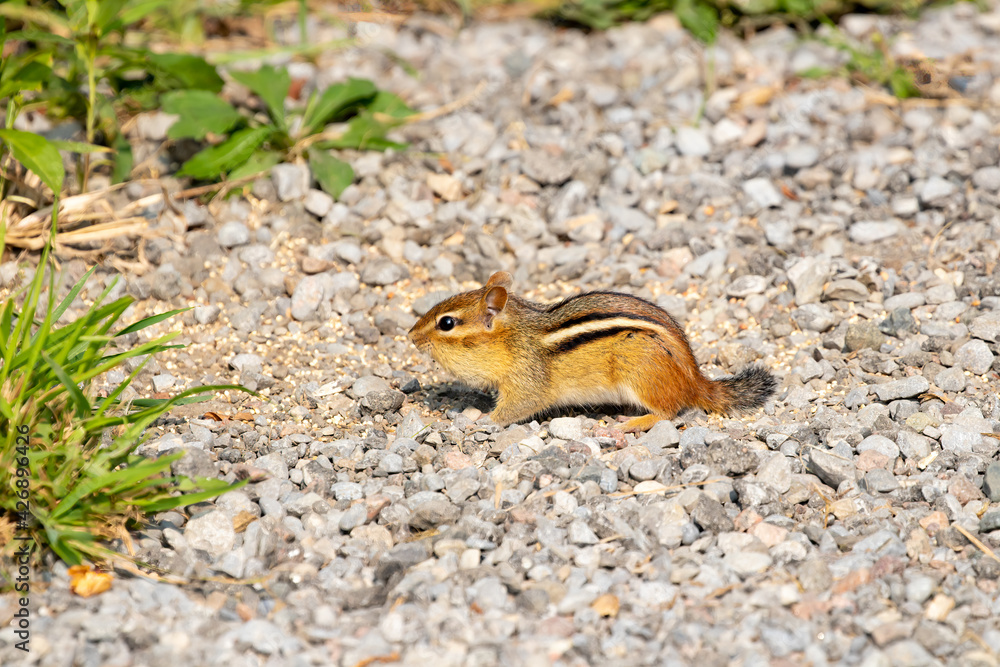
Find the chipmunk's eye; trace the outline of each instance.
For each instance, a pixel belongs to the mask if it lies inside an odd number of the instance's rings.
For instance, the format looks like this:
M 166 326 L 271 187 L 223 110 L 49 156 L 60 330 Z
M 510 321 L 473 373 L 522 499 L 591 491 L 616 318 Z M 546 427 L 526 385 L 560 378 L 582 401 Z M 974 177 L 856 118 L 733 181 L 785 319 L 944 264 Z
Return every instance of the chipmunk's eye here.
M 437 324 L 437 328 L 443 331 L 449 331 L 453 329 L 457 323 L 454 317 L 448 316 L 444 316 L 439 320 Z

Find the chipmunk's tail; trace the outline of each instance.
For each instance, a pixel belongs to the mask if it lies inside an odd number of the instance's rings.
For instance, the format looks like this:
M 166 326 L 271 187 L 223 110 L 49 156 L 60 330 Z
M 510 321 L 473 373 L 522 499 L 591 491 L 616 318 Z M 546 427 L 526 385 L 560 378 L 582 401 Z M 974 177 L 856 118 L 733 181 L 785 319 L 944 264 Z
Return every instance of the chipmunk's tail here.
M 703 404 L 699 406 L 707 411 L 728 414 L 746 412 L 761 407 L 774 393 L 777 387 L 777 380 L 770 371 L 760 366 L 753 365 L 745 368 L 735 375 L 711 381 L 712 390 L 704 398 Z

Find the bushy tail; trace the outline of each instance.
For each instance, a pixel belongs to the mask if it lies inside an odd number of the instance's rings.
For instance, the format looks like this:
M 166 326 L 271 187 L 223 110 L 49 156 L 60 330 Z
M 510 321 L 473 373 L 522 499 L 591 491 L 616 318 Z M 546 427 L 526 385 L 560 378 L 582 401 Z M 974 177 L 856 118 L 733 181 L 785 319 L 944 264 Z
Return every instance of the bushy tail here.
M 761 407 L 774 393 L 777 387 L 777 380 L 770 371 L 760 366 L 753 365 L 745 368 L 735 375 L 711 381 L 715 390 L 702 407 L 707 410 L 727 414 L 746 412 Z

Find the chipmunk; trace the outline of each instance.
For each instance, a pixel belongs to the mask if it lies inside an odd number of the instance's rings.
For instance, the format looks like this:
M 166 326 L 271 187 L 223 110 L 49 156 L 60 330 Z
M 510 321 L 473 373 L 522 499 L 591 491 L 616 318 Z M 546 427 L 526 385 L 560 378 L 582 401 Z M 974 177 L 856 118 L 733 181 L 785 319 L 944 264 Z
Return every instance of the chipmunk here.
M 428 353 L 451 374 L 475 388 L 498 391 L 499 396 L 490 418 L 503 427 L 553 407 L 593 404 L 626 404 L 644 408 L 651 413 L 628 421 L 623 428 L 629 432 L 648 431 L 659 419 L 672 418 L 683 408 L 698 408 L 717 413 L 741 412 L 761 407 L 776 389 L 776 379 L 767 369 L 750 365 L 735 376 L 710 381 L 701 373 L 683 330 L 668 312 L 639 297 L 613 292 L 588 292 L 548 305 L 531 302 L 511 293 L 512 275 L 496 271 L 482 288 L 454 296 L 437 304 L 411 328 L 408 335 L 417 348 Z

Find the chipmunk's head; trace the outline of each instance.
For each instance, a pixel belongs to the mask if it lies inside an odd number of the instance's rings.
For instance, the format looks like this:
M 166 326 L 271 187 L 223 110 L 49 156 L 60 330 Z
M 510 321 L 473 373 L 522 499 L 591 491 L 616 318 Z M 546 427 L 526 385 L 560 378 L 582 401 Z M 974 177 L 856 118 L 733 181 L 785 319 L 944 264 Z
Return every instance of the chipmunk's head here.
M 476 386 L 491 386 L 493 382 L 487 370 L 504 344 L 496 334 L 503 327 L 513 277 L 507 272 L 495 272 L 482 288 L 448 298 L 434 306 L 409 331 L 408 336 L 418 349 L 429 354 L 447 370 L 461 380 Z

